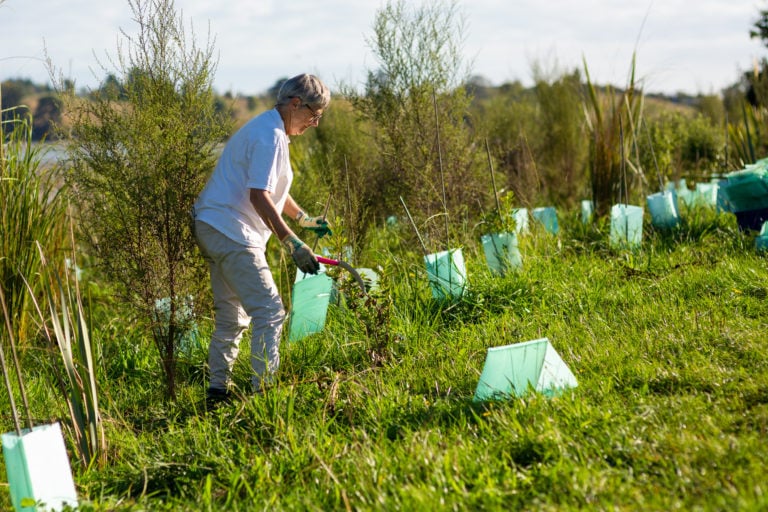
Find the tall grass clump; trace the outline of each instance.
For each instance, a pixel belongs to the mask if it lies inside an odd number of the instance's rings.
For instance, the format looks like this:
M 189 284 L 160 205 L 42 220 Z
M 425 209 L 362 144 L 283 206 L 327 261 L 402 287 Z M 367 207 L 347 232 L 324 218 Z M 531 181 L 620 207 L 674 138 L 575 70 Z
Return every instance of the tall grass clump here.
M 66 239 L 64 230 L 65 208 L 61 185 L 55 167 L 45 167 L 41 166 L 43 147 L 32 143 L 32 116 L 16 117 L 3 115 L 2 127 L 3 139 L 0 148 L 0 285 L 7 300 L 11 325 L 17 339 L 24 340 L 34 333 L 35 327 L 31 300 L 41 295 L 41 289 L 35 284 L 31 294 L 27 293 L 23 277 L 36 275 L 39 271 L 41 262 L 34 243 L 40 242 L 50 254 L 56 254 L 64 247 Z
M 68 96 L 72 124 L 68 148 L 71 164 L 68 176 L 78 209 L 78 223 L 100 267 L 118 287 L 120 297 L 135 308 L 157 347 L 165 377 L 165 387 L 169 397 L 175 396 L 176 352 L 181 341 L 192 329 L 197 298 L 204 299 L 205 269 L 197 252 L 191 227 L 191 207 L 215 163 L 217 145 L 228 132 L 229 120 L 216 107 L 212 86 L 215 65 L 212 46 L 199 47 L 193 37 L 189 38 L 171 0 L 129 0 L 138 29 L 136 36 L 126 36 L 126 45 L 120 48 L 116 61 L 119 87 L 102 89 L 89 100 Z
M 619 202 L 628 203 L 632 192 L 629 188 L 631 184 L 627 178 L 626 169 L 630 163 L 629 158 L 642 118 L 642 93 L 635 88 L 635 60 L 633 56 L 628 83 L 624 91 L 619 91 L 609 86 L 602 90 L 592 83 L 586 63 L 584 65 L 587 82 L 587 97 L 584 104 L 589 136 L 589 154 L 588 163 L 593 205 L 596 217 L 604 217 L 609 214 L 612 204 Z

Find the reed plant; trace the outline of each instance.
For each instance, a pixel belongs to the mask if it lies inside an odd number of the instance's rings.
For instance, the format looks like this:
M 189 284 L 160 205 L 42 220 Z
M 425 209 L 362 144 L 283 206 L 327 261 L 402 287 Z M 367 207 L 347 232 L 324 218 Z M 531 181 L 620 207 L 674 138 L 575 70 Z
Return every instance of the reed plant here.
M 26 115 L 22 117 L 10 117 L 3 121 L 1 133 L 5 134 L 0 149 L 0 283 L 7 301 L 11 327 L 17 339 L 25 340 L 31 337 L 36 327 L 32 319 L 31 299 L 41 296 L 41 290 L 35 282 L 31 295 L 27 292 L 23 276 L 34 276 L 39 272 L 41 261 L 35 246 L 36 241 L 42 244 L 47 252 L 54 254 L 65 248 L 66 238 L 64 224 L 66 204 L 63 199 L 61 184 L 55 167 L 45 167 L 41 165 L 44 147 L 32 142 L 32 116 Z
M 586 61 L 584 61 L 587 95 L 584 106 L 589 137 L 589 156 L 588 161 L 592 198 L 596 218 L 602 218 L 608 215 L 613 204 L 619 202 L 629 203 L 627 198 L 631 195 L 630 184 L 626 171 L 631 165 L 630 157 L 632 148 L 637 146 L 635 141 L 639 136 L 642 119 L 643 93 L 635 87 L 635 57 L 633 56 L 628 82 L 624 90 L 618 90 L 609 85 L 601 90 L 592 82 Z M 637 167 L 631 167 L 636 174 L 643 172 Z
M 764 144 L 761 138 L 761 128 L 765 128 L 768 118 L 768 114 L 765 107 L 759 106 L 751 106 L 745 101 L 741 104 L 742 120 L 728 124 L 728 142 L 733 165 L 738 168 L 742 168 L 757 161 L 759 155 L 763 155 Z

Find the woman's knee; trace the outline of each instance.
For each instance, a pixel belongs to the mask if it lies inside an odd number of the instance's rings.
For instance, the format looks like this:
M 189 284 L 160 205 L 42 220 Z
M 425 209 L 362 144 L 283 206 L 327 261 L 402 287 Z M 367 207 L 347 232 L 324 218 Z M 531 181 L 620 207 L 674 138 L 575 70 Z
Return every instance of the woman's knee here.
M 271 325 L 280 325 L 286 319 L 286 312 L 283 306 L 282 302 L 275 302 L 263 305 L 262 307 L 252 313 L 251 317 L 254 321 Z
M 283 303 L 277 303 L 272 306 L 269 312 L 270 318 L 271 323 L 280 324 L 285 320 L 286 316 L 286 312 L 282 304 Z
M 244 315 L 227 315 L 217 314 L 215 317 L 215 335 L 221 338 L 230 339 L 239 339 L 249 326 L 250 322 L 248 317 Z

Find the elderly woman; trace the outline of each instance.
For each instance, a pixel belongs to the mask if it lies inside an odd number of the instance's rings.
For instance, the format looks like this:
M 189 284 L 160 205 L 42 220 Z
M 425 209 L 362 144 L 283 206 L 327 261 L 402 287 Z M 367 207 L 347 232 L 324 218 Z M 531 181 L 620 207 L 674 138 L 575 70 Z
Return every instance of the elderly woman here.
M 275 107 L 253 118 L 234 134 L 226 145 L 211 176 L 194 205 L 195 233 L 201 251 L 209 266 L 215 311 L 215 326 L 209 349 L 210 380 L 207 395 L 208 405 L 230 399 L 231 372 L 239 350 L 239 341 L 250 323 L 252 330 L 251 342 L 252 384 L 255 392 L 262 392 L 279 366 L 279 344 L 285 313 L 277 288 L 265 257 L 267 240 L 274 232 L 302 272 L 316 274 L 320 265 L 311 249 L 295 234 L 284 220 L 283 215 L 296 220 L 301 227 L 311 229 L 321 236 L 330 231 L 325 218 L 307 215 L 288 193 L 294 176 L 289 157 L 289 137 L 303 134 L 308 128 L 317 126 L 330 101 L 330 91 L 315 75 L 301 74 L 286 81 L 280 89 Z

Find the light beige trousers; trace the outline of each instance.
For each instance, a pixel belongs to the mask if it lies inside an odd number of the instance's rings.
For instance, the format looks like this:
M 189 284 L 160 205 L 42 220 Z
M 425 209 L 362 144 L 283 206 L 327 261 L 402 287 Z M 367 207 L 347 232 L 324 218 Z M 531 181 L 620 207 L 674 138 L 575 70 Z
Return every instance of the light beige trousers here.
M 239 343 L 247 327 L 251 325 L 251 363 L 253 371 L 252 384 L 255 391 L 260 391 L 270 383 L 271 377 L 277 370 L 280 362 L 279 349 L 280 336 L 286 315 L 278 290 L 262 250 L 241 245 L 225 236 L 209 225 L 199 220 L 195 222 L 195 233 L 199 247 L 209 266 L 215 313 L 215 328 L 210 342 L 208 359 L 210 376 L 209 387 L 225 389 L 232 383 L 232 369 L 239 352 Z

